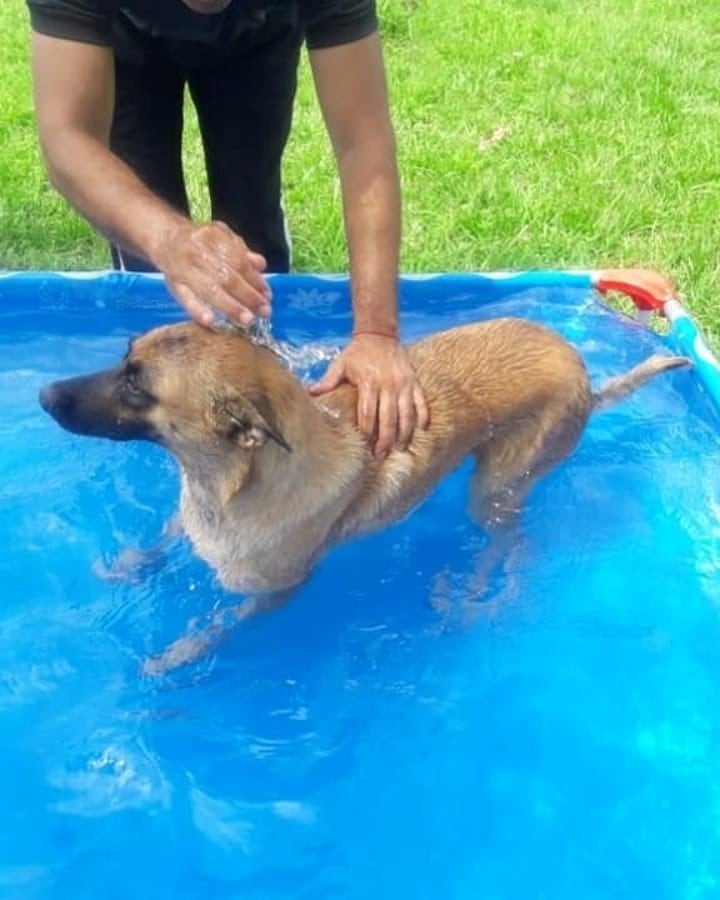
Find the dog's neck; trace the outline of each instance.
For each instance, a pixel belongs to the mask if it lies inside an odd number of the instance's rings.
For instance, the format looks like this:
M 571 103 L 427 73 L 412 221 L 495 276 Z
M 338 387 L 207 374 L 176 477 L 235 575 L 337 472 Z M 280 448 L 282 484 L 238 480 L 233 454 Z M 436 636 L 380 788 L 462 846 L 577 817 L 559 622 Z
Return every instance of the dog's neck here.
M 182 472 L 181 506 L 185 530 L 201 552 L 217 569 L 228 587 L 262 578 L 263 565 L 272 566 L 274 577 L 282 560 L 267 558 L 267 547 L 283 546 L 283 555 L 299 568 L 309 568 L 312 558 L 301 558 L 321 547 L 362 488 L 369 452 L 355 425 L 355 389 L 341 389 L 316 402 L 290 373 L 273 410 L 290 452 L 271 439 L 255 449 L 209 447 L 203 456 L 184 457 L 179 453 Z
M 225 490 L 225 502 L 235 518 L 246 504 L 256 514 L 260 503 L 274 511 L 283 510 L 283 520 L 289 523 L 314 518 L 340 495 L 353 494 L 349 489 L 363 470 L 363 458 L 367 450 L 353 423 L 334 407 L 313 401 L 300 385 L 292 398 L 285 396 L 280 418 L 283 435 L 292 450 L 288 451 L 271 440 L 252 452 L 244 466 L 241 460 L 236 471 L 236 486 L 226 480 L 220 487 Z

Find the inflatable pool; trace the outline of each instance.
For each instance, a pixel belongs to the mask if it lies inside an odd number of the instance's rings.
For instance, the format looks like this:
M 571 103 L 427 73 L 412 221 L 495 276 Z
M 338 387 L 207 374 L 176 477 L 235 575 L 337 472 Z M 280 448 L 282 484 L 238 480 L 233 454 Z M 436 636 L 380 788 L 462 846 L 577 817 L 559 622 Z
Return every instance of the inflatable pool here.
M 155 446 L 90 440 L 65 433 L 37 406 L 37 391 L 46 382 L 112 364 L 124 351 L 130 335 L 182 316 L 155 275 L 8 273 L 0 277 L 2 441 L 0 445 L 0 708 L 4 738 L 0 746 L 0 897 L 39 898 L 398 898 L 513 900 L 517 898 L 711 898 L 720 896 L 720 369 L 699 328 L 664 280 L 641 272 L 530 272 L 404 276 L 401 280 L 403 334 L 407 341 L 454 324 L 513 314 L 544 323 L 577 345 L 596 383 L 656 352 L 682 352 L 694 366 L 661 376 L 618 406 L 593 418 L 575 454 L 535 487 L 523 518 L 522 537 L 488 590 L 479 595 L 473 577 L 486 540 L 464 513 L 469 467 L 461 466 L 403 523 L 333 550 L 290 605 L 246 624 L 203 661 L 160 680 L 141 676 L 140 662 L 183 632 L 189 619 L 233 602 L 181 540 L 163 565 L 117 580 L 106 575 L 125 548 L 151 545 L 174 510 L 179 481 L 173 461 Z M 274 336 L 297 349 L 310 379 L 350 332 L 348 283 L 345 277 L 288 275 L 274 278 Z M 619 312 L 604 296 L 617 291 L 632 295 L 641 319 Z M 655 311 L 663 317 L 660 331 L 646 319 Z

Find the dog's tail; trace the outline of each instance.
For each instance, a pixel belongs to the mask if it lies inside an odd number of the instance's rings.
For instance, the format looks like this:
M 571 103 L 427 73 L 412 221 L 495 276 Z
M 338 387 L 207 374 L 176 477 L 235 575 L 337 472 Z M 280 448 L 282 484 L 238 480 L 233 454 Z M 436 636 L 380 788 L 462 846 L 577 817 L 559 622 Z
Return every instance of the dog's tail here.
M 599 391 L 593 394 L 593 411 L 599 411 L 613 405 L 627 397 L 648 381 L 660 373 L 677 368 L 691 365 L 691 360 L 686 357 L 653 355 L 649 358 L 623 375 L 611 379 L 604 384 Z

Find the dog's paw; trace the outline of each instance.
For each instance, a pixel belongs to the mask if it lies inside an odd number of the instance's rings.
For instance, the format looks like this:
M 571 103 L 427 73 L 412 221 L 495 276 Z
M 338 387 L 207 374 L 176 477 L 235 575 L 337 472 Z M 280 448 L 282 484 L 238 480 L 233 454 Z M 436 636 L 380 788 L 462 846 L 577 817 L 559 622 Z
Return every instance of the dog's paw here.
M 165 551 L 158 548 L 137 548 L 127 547 L 108 565 L 99 560 L 94 562 L 92 568 L 96 577 L 106 581 L 139 584 L 161 569 L 166 560 Z
M 160 676 L 193 662 L 202 656 L 207 649 L 205 643 L 196 637 L 187 636 L 176 641 L 161 653 L 148 657 L 142 664 L 142 674 L 148 676 Z
M 162 653 L 150 657 L 142 664 L 142 674 L 151 676 L 164 675 L 176 669 L 193 663 L 217 647 L 228 635 L 233 627 L 258 611 L 259 607 L 255 600 L 249 600 L 243 604 L 216 611 L 212 614 L 204 627 L 199 627 L 202 620 L 196 617 L 189 622 L 189 633 L 169 645 Z
M 218 641 L 218 635 L 213 628 L 204 630 L 206 631 L 195 634 L 186 635 L 170 644 L 163 652 L 149 657 L 143 662 L 141 670 L 143 675 L 152 676 L 158 676 L 167 674 L 177 669 L 195 662 L 209 652 Z
M 167 522 L 163 528 L 160 540 L 154 545 L 145 548 L 129 547 L 122 550 L 119 554 L 109 565 L 99 560 L 94 562 L 92 568 L 96 577 L 108 581 L 134 583 L 140 583 L 163 567 L 167 559 L 167 551 L 175 540 L 182 536 L 183 530 L 179 516 L 175 516 Z
M 137 548 L 126 548 L 109 564 L 97 559 L 91 567 L 94 575 L 104 581 L 134 583 L 140 582 L 148 563 L 147 552 Z

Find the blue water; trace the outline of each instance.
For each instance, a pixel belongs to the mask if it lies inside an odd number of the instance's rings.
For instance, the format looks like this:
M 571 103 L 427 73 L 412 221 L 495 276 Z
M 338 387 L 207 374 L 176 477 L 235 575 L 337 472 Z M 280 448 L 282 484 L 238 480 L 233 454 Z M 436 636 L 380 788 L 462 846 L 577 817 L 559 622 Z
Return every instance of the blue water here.
M 616 409 L 595 418 L 575 455 L 536 488 L 524 519 L 522 538 L 484 597 L 477 597 L 473 571 L 485 540 L 464 515 L 467 466 L 445 481 L 410 519 L 384 532 L 336 549 L 287 608 L 239 628 L 215 655 L 165 681 L 141 678 L 138 664 L 184 631 L 188 618 L 231 601 L 182 541 L 174 546 L 166 565 L 135 581 L 111 582 L 99 575 L 127 547 L 151 544 L 173 511 L 179 482 L 173 462 L 159 448 L 78 438 L 61 431 L 36 405 L 37 390 L 45 382 L 115 362 L 132 333 L 178 316 L 174 307 L 128 290 L 124 309 L 90 294 L 84 309 L 54 296 L 52 284 L 33 304 L 15 302 L 7 289 L 0 310 L 0 818 L 0 898 L 29 898 L 419 898 L 454 900 L 641 898 L 684 900 L 720 897 L 720 454 L 717 417 L 688 371 L 662 377 Z M 661 345 L 661 340 L 571 290 L 557 297 L 538 290 L 507 298 L 437 287 L 434 299 L 410 283 L 404 293 L 408 338 L 462 321 L 511 312 L 547 322 L 578 344 L 595 380 L 618 373 Z M 275 336 L 336 347 L 349 325 L 343 284 L 314 291 L 293 290 L 291 281 L 277 288 Z

